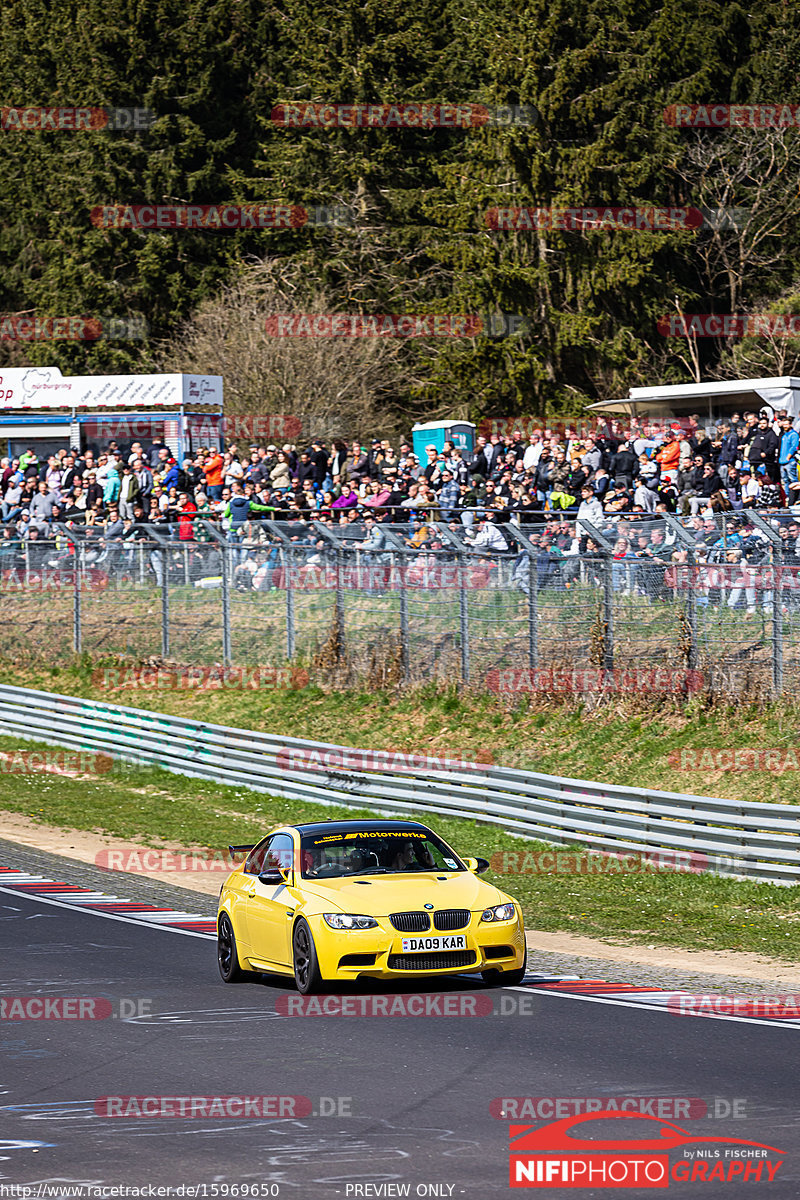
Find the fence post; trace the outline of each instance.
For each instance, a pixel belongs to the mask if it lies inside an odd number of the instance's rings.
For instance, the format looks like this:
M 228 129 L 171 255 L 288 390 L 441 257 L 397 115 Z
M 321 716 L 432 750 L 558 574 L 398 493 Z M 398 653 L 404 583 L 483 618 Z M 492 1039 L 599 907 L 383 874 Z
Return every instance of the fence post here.
M 689 546 L 687 555 L 689 568 L 689 584 L 687 596 L 687 614 L 690 642 L 687 654 L 687 668 L 693 672 L 697 667 L 698 653 L 697 608 L 697 567 L 695 551 L 693 546 Z
M 604 627 L 603 650 L 603 669 L 607 672 L 613 672 L 614 666 L 614 637 L 613 626 L 614 614 L 613 561 L 611 552 L 606 552 L 603 557 L 604 565 Z
M 345 617 L 343 576 L 344 550 L 337 548 L 336 555 L 336 580 L 335 613 L 336 635 L 339 655 L 343 656 L 345 648 Z
M 394 568 L 400 572 L 400 586 L 399 590 L 400 602 L 401 661 L 404 681 L 408 681 L 410 674 L 410 648 L 409 625 L 408 595 L 406 577 L 406 564 L 404 558 L 400 556 L 399 565 Z M 393 553 L 393 563 L 398 564 L 398 554 L 396 549 Z
M 227 543 L 223 543 L 221 547 L 222 553 L 222 649 L 223 668 L 231 666 L 232 657 L 231 648 L 231 618 L 230 595 L 230 552 L 233 548 Z
M 773 577 L 772 600 L 772 637 L 773 693 L 776 698 L 781 695 L 783 688 L 783 567 L 783 557 L 782 548 L 773 543 L 772 550 L 772 571 Z
M 468 685 L 470 681 L 470 659 L 468 594 L 466 584 L 466 557 L 460 553 L 459 558 L 459 587 L 460 629 L 461 643 L 461 668 L 462 682 Z
M 288 548 L 283 548 L 284 570 L 283 574 L 286 590 L 286 648 L 287 660 L 291 661 L 295 655 L 295 598 L 293 584 L 294 563 L 292 551 Z
M 529 666 L 532 671 L 538 667 L 538 577 L 537 560 L 529 550 L 528 554 L 529 570 L 528 622 Z
M 75 653 L 80 654 L 82 647 L 82 615 L 81 606 L 82 600 L 81 575 L 83 546 L 74 545 L 74 600 L 73 623 L 73 648 Z
M 168 575 L 169 565 L 166 547 L 161 547 L 162 571 L 161 603 L 162 613 L 162 658 L 168 658 L 170 650 L 169 625 L 169 590 Z

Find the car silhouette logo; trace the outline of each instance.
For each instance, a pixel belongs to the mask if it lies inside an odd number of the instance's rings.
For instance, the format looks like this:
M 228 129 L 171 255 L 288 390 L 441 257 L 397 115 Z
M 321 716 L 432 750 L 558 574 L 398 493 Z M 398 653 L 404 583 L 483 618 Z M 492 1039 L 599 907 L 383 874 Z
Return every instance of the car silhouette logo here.
M 512 1124 L 509 1131 L 512 1151 L 516 1153 L 540 1151 L 577 1152 L 609 1150 L 666 1150 L 689 1144 L 706 1144 L 711 1143 L 757 1147 L 779 1153 L 784 1153 L 773 1146 L 732 1137 L 718 1137 L 694 1134 L 681 1127 L 651 1116 L 630 1111 L 608 1110 L 568 1117 L 540 1128 Z M 602 1140 L 589 1140 L 579 1134 L 575 1136 L 568 1132 L 573 1126 L 605 1119 L 626 1119 L 653 1123 L 649 1128 L 658 1134 L 652 1139 Z M 653 1130 L 653 1125 L 659 1126 L 658 1131 Z

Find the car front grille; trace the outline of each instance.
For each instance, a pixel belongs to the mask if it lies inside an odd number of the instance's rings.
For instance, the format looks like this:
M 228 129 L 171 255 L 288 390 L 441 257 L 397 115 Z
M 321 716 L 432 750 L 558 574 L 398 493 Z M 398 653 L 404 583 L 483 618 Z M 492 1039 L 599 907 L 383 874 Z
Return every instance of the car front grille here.
M 418 912 L 410 912 L 390 914 L 389 919 L 394 928 L 399 931 L 406 933 L 427 931 L 430 927 L 430 918 L 427 912 L 420 911 Z
M 387 967 L 391 970 L 405 970 L 432 971 L 444 969 L 461 968 L 474 964 L 476 958 L 474 951 L 457 951 L 446 953 L 431 953 L 423 954 L 413 953 L 388 955 Z
M 454 910 L 441 910 L 434 913 L 433 918 L 435 929 L 443 931 L 449 931 L 463 928 L 469 924 L 470 918 L 470 910 L 456 909 Z

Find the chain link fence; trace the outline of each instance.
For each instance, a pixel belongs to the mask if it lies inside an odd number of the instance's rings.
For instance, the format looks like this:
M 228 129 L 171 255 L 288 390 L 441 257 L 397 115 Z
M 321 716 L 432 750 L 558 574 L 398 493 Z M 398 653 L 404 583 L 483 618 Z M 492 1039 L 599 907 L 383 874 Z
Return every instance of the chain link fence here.
M 542 514 L 524 525 L 500 524 L 488 547 L 460 522 L 334 525 L 316 521 L 249 522 L 235 529 L 204 520 L 172 526 L 131 526 L 121 538 L 106 539 L 101 530 L 58 527 L 21 541 L 7 533 L 0 543 L 0 584 L 4 613 L 2 653 L 7 658 L 56 662 L 72 652 L 201 666 L 264 668 L 293 665 L 321 682 L 389 686 L 430 681 L 455 682 L 506 694 L 618 691 L 768 695 L 794 690 L 800 680 L 800 531 L 793 516 L 748 512 L 682 519 L 666 514 L 628 514 L 592 521 Z

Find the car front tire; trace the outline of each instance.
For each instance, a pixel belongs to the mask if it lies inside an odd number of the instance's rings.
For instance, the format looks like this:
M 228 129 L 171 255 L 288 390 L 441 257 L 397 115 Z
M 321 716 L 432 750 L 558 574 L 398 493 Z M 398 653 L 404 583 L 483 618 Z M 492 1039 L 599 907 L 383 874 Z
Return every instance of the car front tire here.
M 322 990 L 324 985 L 312 934 L 307 922 L 302 917 L 294 927 L 292 942 L 294 976 L 297 989 L 303 995 L 313 994 Z
M 229 983 L 241 982 L 246 978 L 246 974 L 239 965 L 236 941 L 231 921 L 227 914 L 223 913 L 219 919 L 217 953 L 220 974 L 224 982 Z

